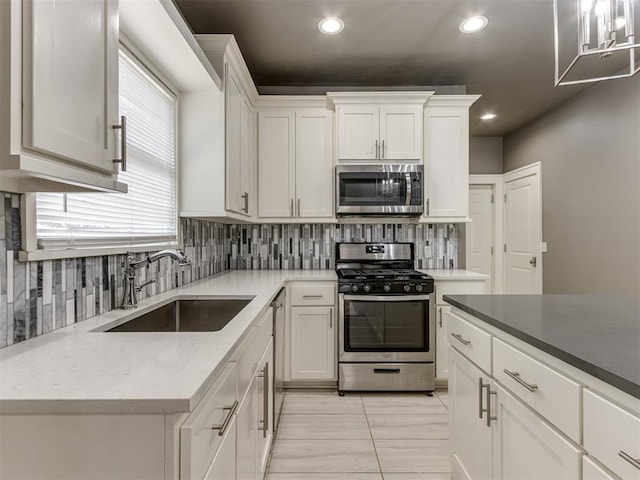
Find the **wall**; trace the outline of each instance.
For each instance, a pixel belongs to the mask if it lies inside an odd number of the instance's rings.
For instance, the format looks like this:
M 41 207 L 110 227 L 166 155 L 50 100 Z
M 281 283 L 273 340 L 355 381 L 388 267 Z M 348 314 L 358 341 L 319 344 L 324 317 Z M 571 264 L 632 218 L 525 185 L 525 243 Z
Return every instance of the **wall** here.
M 182 218 L 180 228 L 185 252 L 192 262 L 190 266 L 180 267 L 166 257 L 138 271 L 139 282 L 157 280 L 139 293 L 141 299 L 229 269 L 334 269 L 334 243 L 340 241 L 416 241 L 417 268 L 457 268 L 457 229 L 454 225 L 366 224 L 322 225 L 227 225 Z M 21 223 L 19 195 L 0 192 L 0 321 L 0 348 L 53 331 L 119 307 L 123 293 L 123 255 L 116 255 L 30 262 L 17 262 L 17 254 L 21 246 Z M 138 252 L 135 257 L 142 259 L 147 254 Z
M 559 108 L 506 138 L 504 142 L 505 172 L 540 160 L 542 164 L 543 234 L 550 251 L 544 255 L 544 293 L 594 293 L 640 295 L 640 74 L 628 79 L 602 82 L 566 102 Z
M 469 170 L 470 174 L 503 174 L 503 137 L 470 137 L 469 146 Z

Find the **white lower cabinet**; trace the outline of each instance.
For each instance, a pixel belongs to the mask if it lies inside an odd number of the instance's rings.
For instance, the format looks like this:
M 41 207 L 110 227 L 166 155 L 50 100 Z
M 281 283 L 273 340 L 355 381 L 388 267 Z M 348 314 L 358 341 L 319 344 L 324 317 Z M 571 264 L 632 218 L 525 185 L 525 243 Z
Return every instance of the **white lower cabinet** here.
M 256 391 L 256 378 L 250 385 L 248 392 L 241 403 L 237 415 L 237 425 L 236 480 L 255 480 L 257 477 L 257 454 L 256 431 L 258 424 L 256 402 L 257 398 Z
M 597 464 L 587 456 L 583 456 L 582 472 L 583 472 L 582 476 L 583 480 L 618 480 L 619 478 L 608 472 L 604 468 Z
M 496 393 L 490 396 L 493 404 L 492 413 L 496 417 L 493 421 L 493 478 L 503 480 L 530 479 L 548 479 L 579 480 L 581 476 L 582 451 L 564 438 L 548 424 L 533 413 L 518 400 L 494 381 L 491 390 Z
M 487 427 L 486 412 L 482 411 L 483 405 L 486 410 L 485 393 L 491 382 L 491 378 L 474 364 L 452 347 L 449 347 L 449 394 L 450 402 L 449 409 L 451 434 L 452 472 L 454 479 L 492 479 L 492 429 Z
M 237 418 L 234 416 L 214 458 L 205 477 L 205 480 L 228 480 L 236 479 L 236 448 L 237 434 L 236 430 Z
M 436 317 L 435 321 L 436 327 L 436 378 L 441 379 L 445 379 L 449 378 L 449 372 L 447 331 L 446 316 L 452 308 L 448 306 L 436 306 Z
M 336 353 L 335 346 L 335 330 L 334 307 L 321 306 L 323 307 L 291 307 L 291 380 L 333 380 L 335 376 Z
M 271 340 L 265 352 L 258 368 L 256 388 L 256 400 L 258 427 L 256 435 L 257 451 L 257 470 L 259 474 L 257 478 L 261 479 L 265 476 L 273 433 L 273 385 L 274 373 L 273 350 L 273 340 Z

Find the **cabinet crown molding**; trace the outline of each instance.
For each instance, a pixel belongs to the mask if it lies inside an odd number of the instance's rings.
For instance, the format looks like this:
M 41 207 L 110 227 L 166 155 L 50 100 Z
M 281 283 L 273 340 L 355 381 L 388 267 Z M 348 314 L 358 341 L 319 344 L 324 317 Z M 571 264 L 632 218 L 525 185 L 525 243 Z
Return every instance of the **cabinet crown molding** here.
M 404 104 L 424 104 L 428 102 L 430 98 L 434 95 L 433 91 L 396 92 L 395 92 L 327 92 L 327 100 L 335 105 L 344 104 Z
M 426 106 L 430 108 L 435 107 L 466 107 L 468 108 L 479 99 L 482 95 L 434 95 L 429 98 Z

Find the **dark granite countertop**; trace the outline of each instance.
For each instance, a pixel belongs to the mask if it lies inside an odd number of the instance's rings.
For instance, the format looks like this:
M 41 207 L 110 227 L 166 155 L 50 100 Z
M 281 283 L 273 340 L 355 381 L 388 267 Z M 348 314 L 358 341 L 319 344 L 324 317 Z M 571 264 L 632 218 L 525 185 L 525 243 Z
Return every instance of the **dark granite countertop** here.
M 452 305 L 613 386 L 635 397 L 640 399 L 640 299 L 624 297 L 587 295 L 445 295 L 443 299 Z

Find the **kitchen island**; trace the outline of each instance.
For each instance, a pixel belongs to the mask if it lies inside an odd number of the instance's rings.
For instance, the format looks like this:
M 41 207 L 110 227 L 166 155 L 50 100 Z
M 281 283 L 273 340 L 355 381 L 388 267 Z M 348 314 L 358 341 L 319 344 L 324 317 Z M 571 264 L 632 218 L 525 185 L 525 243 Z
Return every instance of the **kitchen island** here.
M 599 479 L 638 478 L 640 471 L 640 300 L 633 298 L 580 295 L 449 295 L 443 299 L 453 306 L 447 322 L 450 357 L 450 421 L 453 477 L 457 479 L 490 478 L 552 478 Z

